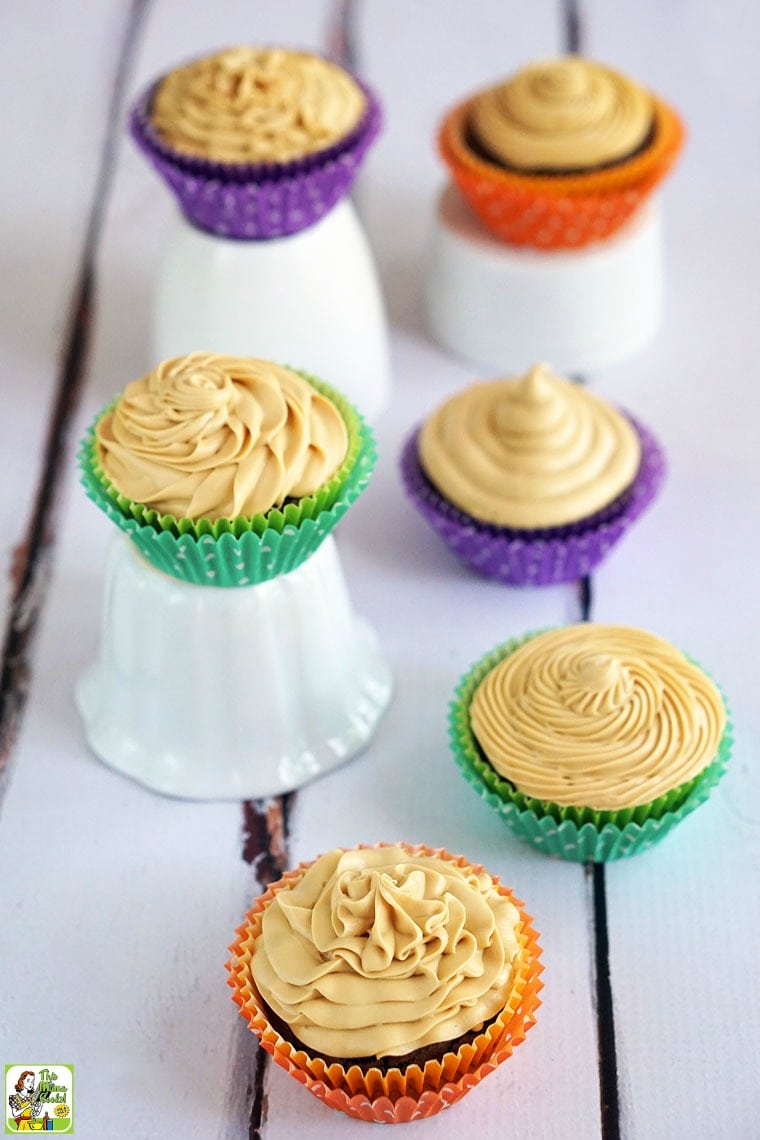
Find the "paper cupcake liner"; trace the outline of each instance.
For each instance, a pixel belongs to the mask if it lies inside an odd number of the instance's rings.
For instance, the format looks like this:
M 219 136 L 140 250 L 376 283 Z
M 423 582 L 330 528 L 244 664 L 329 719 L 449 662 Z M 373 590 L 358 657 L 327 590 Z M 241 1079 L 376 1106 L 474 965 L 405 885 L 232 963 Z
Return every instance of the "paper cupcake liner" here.
M 523 911 L 521 902 L 494 877 L 496 888 L 520 911 L 520 962 L 509 999 L 503 1011 L 471 1042 L 421 1066 L 417 1064 L 400 1065 L 384 1073 L 378 1068 L 361 1069 L 356 1063 L 329 1063 L 286 1041 L 272 1025 L 251 977 L 250 961 L 264 911 L 278 891 L 292 888 L 301 878 L 312 862 L 304 862 L 266 890 L 253 904 L 230 949 L 231 957 L 226 964 L 235 1002 L 248 1025 L 275 1062 L 330 1107 L 357 1118 L 382 1123 L 398 1123 L 434 1115 L 454 1103 L 510 1056 L 535 1022 L 535 1012 L 540 1004 L 540 950 L 531 917 Z M 480 874 L 484 868 L 444 850 L 398 843 L 409 853 L 442 858 Z
M 485 758 L 471 729 L 469 711 L 474 692 L 484 677 L 506 657 L 543 631 L 533 631 L 502 644 L 481 658 L 459 682 L 449 712 L 449 737 L 455 760 L 466 780 L 487 803 L 496 810 L 516 835 L 546 853 L 577 862 L 605 862 L 638 852 L 661 840 L 679 822 L 704 802 L 720 779 L 730 758 L 733 741 L 733 728 L 729 718 L 718 746 L 717 756 L 700 774 L 648 803 L 614 811 L 556 804 L 523 794 L 497 772 Z
M 312 226 L 349 193 L 366 153 L 382 127 L 382 110 L 376 96 L 368 87 L 354 76 L 366 98 L 366 110 L 359 124 L 343 139 L 329 147 L 300 159 L 282 163 L 220 163 L 181 154 L 162 141 L 151 122 L 151 109 L 157 82 L 138 98 L 131 112 L 129 124 L 133 139 L 174 193 L 184 214 L 192 224 L 205 231 L 228 238 L 243 240 L 261 240 L 293 234 Z
M 428 479 L 419 461 L 417 447 L 419 428 L 406 440 L 401 457 L 402 480 L 408 496 L 427 521 L 456 555 L 480 574 L 511 586 L 543 586 L 575 581 L 594 570 L 658 494 L 666 472 L 665 456 L 656 439 L 649 430 L 625 413 L 639 436 L 642 454 L 640 468 L 630 489 L 609 508 L 575 524 L 529 531 L 493 526 L 474 519 L 446 500 Z
M 642 151 L 619 163 L 602 169 L 573 174 L 538 175 L 505 169 L 478 156 L 467 140 L 467 125 L 473 98 L 455 107 L 442 122 L 438 138 L 439 151 L 454 180 L 479 218 L 490 231 L 507 243 L 551 250 L 580 248 L 607 239 L 623 227 L 672 168 L 685 140 L 685 126 L 675 110 L 655 98 L 653 138 Z
M 313 376 L 298 373 L 335 404 L 347 425 L 349 441 L 346 458 L 336 474 L 314 494 L 252 518 L 189 521 L 162 514 L 121 495 L 106 476 L 99 462 L 95 432 L 97 424 L 113 405 L 100 412 L 82 442 L 79 454 L 81 480 L 88 496 L 131 539 L 149 562 L 169 575 L 194 584 L 233 587 L 258 584 L 297 568 L 313 554 L 367 485 L 376 460 L 374 434 L 350 403 L 339 393 Z

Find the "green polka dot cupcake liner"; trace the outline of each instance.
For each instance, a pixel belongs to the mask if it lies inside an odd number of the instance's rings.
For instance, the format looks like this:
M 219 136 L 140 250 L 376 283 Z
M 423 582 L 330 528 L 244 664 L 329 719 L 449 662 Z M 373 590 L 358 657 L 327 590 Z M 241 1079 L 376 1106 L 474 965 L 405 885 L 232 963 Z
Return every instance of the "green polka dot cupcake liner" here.
M 544 630 L 537 630 L 501 644 L 481 658 L 461 679 L 450 706 L 449 735 L 454 758 L 466 781 L 501 817 L 516 836 L 547 854 L 578 862 L 606 862 L 636 853 L 660 841 L 683 819 L 705 801 L 723 774 L 731 754 L 734 730 L 728 718 L 714 759 L 701 773 L 651 802 L 626 809 L 604 811 L 581 806 L 560 805 L 523 794 L 509 781 L 501 776 L 486 759 L 471 729 L 469 708 L 476 689 L 485 676 L 506 657 Z
M 176 578 L 193 584 L 232 587 L 255 585 L 296 569 L 314 553 L 367 485 L 376 461 L 374 434 L 353 406 L 339 393 L 320 380 L 304 372 L 298 373 L 337 406 L 349 433 L 347 455 L 335 475 L 312 495 L 249 518 L 194 520 L 165 515 L 121 495 L 105 475 L 99 459 L 96 435 L 97 422 L 114 407 L 116 400 L 99 413 L 82 442 L 79 454 L 81 480 L 88 497 L 124 532 L 153 566 Z

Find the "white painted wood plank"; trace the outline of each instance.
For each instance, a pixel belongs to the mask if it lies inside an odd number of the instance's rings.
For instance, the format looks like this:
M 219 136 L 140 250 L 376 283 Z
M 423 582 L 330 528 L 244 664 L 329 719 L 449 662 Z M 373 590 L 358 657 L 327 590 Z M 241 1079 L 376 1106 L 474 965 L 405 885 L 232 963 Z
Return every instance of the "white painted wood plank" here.
M 54 604 L 45 623 L 31 709 L 20 743 L 17 768 L 3 808 L 0 856 L 4 920 L 0 943 L 4 982 L 0 996 L 3 1053 L 6 1063 L 73 1063 L 76 1070 L 76 1135 L 150 1140 L 163 1130 L 195 1138 L 244 1134 L 246 1072 L 240 1072 L 235 1096 L 229 1096 L 233 1073 L 246 1058 L 237 1056 L 238 1036 L 222 968 L 229 934 L 252 889 L 250 872 L 241 860 L 238 804 L 201 805 L 159 799 L 105 769 L 88 752 L 72 700 L 71 681 L 90 659 L 97 612 L 91 601 L 100 592 L 102 542 L 84 542 L 68 527 L 55 576 Z M 34 986 L 12 981 L 34 976 Z
M 86 223 L 94 190 L 118 50 L 128 11 L 115 0 L 93 6 L 84 0 L 72 0 L 64 12 L 46 0 L 32 0 L 17 8 L 5 5 L 0 13 L 0 102 L 5 110 L 0 119 L 0 149 L 4 172 L 0 182 L 0 356 L 4 409 L 0 425 L 0 471 L 3 477 L 0 498 L 0 623 L 4 629 L 11 586 L 9 575 L 14 548 L 23 540 L 39 473 L 62 348 L 62 339 L 80 261 Z M 59 108 L 64 91 L 65 115 Z
M 89 753 L 73 702 L 72 684 L 92 658 L 98 637 L 104 560 L 112 529 L 85 500 L 72 467 L 63 488 L 62 529 L 48 607 L 42 625 L 30 699 L 0 817 L 0 897 L 4 913 L 14 916 L 0 928 L 0 955 L 6 979 L 44 968 L 53 980 L 20 1000 L 14 985 L 0 989 L 0 1022 L 5 1050 L 19 1060 L 32 1057 L 75 1064 L 77 1075 L 77 1134 L 95 1138 L 106 1130 L 117 1140 L 150 1140 L 162 1130 L 200 1140 L 245 1134 L 250 1053 L 225 985 L 226 947 L 256 884 L 241 859 L 240 804 L 194 804 L 157 797 L 106 769 Z M 97 401 L 89 397 L 77 421 L 78 437 L 95 413 Z M 128 1105 L 120 1117 L 115 1103 Z
M 754 569 L 760 561 L 760 539 L 753 521 L 760 480 L 757 434 L 760 392 L 753 379 L 760 345 L 757 317 L 757 267 L 760 254 L 760 154 L 755 141 L 760 105 L 760 83 L 748 55 L 760 32 L 758 10 L 742 3 L 666 7 L 652 3 L 590 4 L 590 50 L 649 83 L 684 111 L 690 130 L 688 151 L 665 193 L 668 266 L 667 320 L 653 347 L 635 361 L 593 378 L 595 386 L 632 408 L 661 435 L 668 453 L 671 474 L 660 502 L 596 577 L 595 618 L 647 626 L 688 650 L 718 678 L 732 705 L 737 735 L 733 764 L 712 798 L 657 849 L 607 869 L 611 959 L 625 1137 L 730 1138 L 756 1135 L 757 1055 L 760 1044 L 760 983 L 750 965 L 760 933 L 757 884 L 760 867 L 760 788 L 756 760 L 760 729 L 756 685 L 756 649 L 760 620 Z
M 332 846 L 400 839 L 444 846 L 484 864 L 525 898 L 543 938 L 546 988 L 537 1024 L 511 1060 L 451 1112 L 405 1128 L 416 1135 L 454 1137 L 471 1127 L 484 1137 L 561 1136 L 572 1119 L 574 1133 L 585 1139 L 599 1135 L 599 1097 L 592 999 L 590 909 L 582 868 L 548 861 L 519 843 L 460 777 L 447 749 L 447 705 L 459 676 L 488 648 L 513 634 L 578 618 L 577 599 L 573 587 L 536 591 L 511 590 L 473 575 L 450 555 L 402 496 L 397 473 L 398 450 L 410 429 L 447 395 L 473 379 L 472 367 L 447 357 L 427 340 L 421 318 L 422 261 L 435 195 L 446 178 L 433 144 L 436 122 L 453 101 L 517 65 L 522 59 L 559 50 L 560 26 L 555 5 L 534 5 L 529 22 L 520 19 L 517 5 L 426 3 L 367 3 L 361 39 L 367 77 L 381 91 L 387 114 L 386 133 L 369 159 L 359 189 L 359 203 L 380 262 L 394 322 L 395 391 L 392 404 L 379 426 L 380 461 L 366 496 L 341 526 L 339 542 L 349 587 L 357 609 L 375 624 L 395 674 L 395 698 L 374 742 L 360 759 L 299 793 L 292 823 L 292 859 L 310 858 Z M 292 1140 L 306 1128 L 313 1137 L 359 1136 L 364 1125 L 337 1118 L 277 1071 L 270 1074 L 269 1140 Z

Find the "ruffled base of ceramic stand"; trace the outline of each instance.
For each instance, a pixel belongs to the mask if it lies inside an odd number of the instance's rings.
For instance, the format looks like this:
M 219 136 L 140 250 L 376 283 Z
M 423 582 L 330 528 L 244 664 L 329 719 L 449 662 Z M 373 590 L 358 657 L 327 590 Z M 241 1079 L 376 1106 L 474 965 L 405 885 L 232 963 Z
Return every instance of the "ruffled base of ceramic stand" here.
M 440 196 L 435 218 L 427 268 L 427 310 L 431 335 L 442 347 L 498 373 L 517 372 L 542 359 L 568 375 L 605 367 L 639 352 L 651 341 L 659 325 L 662 307 L 662 232 L 659 202 L 653 198 L 625 228 L 611 238 L 582 249 L 552 252 L 506 245 L 488 232 L 452 184 Z
M 195 228 L 178 212 L 173 223 L 157 285 L 153 337 L 153 363 L 199 349 L 220 353 L 260 357 L 312 372 L 343 393 L 370 421 L 383 409 L 390 395 L 390 369 L 387 328 L 380 286 L 367 239 L 349 200 L 343 200 L 317 223 L 297 233 L 272 239 L 243 241 L 217 236 Z
M 170 577 L 147 563 L 128 539 L 118 535 L 108 564 L 100 655 L 79 681 L 76 694 L 89 745 L 106 764 L 161 793 L 199 799 L 253 798 L 289 791 L 349 760 L 367 744 L 391 696 L 391 676 L 371 628 L 352 612 L 334 541 L 330 536 L 298 569 L 258 585 L 225 589 L 192 585 Z

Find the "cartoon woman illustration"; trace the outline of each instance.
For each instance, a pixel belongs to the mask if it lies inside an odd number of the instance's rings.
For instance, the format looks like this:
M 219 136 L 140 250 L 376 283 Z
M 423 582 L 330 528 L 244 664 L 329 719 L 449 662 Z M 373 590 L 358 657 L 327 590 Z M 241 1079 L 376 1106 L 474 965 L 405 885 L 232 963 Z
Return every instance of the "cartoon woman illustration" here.
M 39 1101 L 39 1087 L 35 1087 L 35 1073 L 31 1071 L 23 1071 L 15 1085 L 16 1094 L 9 1097 L 9 1105 L 13 1116 L 16 1121 L 18 1132 L 32 1132 L 43 1131 L 47 1129 L 48 1116 L 47 1111 L 43 1119 L 39 1119 L 43 1106 Z

